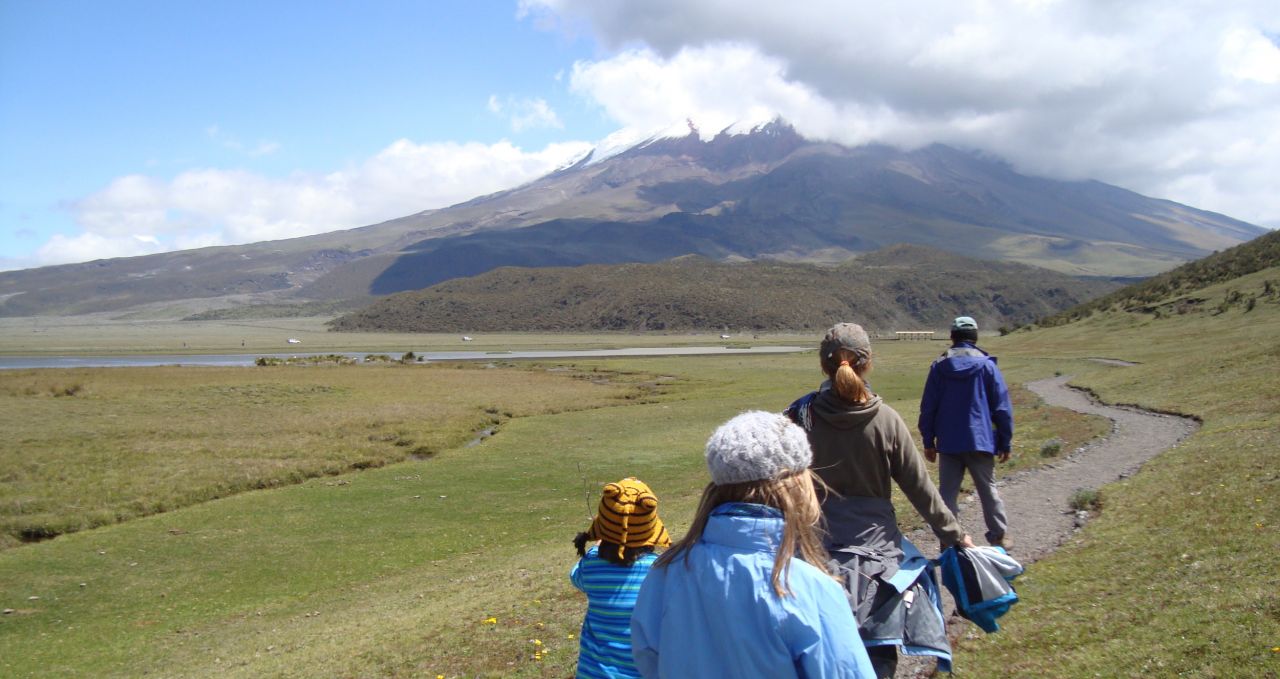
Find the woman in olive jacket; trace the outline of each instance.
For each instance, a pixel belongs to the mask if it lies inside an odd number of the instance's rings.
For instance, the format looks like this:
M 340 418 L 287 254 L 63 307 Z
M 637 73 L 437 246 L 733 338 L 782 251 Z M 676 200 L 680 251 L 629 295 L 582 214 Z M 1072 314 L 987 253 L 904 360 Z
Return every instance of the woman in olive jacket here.
M 812 468 L 831 490 L 821 503 L 828 533 L 825 545 L 831 558 L 829 565 L 841 577 L 877 676 L 893 676 L 899 648 L 905 654 L 936 656 L 941 670 L 949 672 L 951 656 L 937 587 L 928 560 L 900 533 L 890 495 L 895 482 L 943 545 L 974 546 L 940 496 L 901 416 L 872 392 L 863 376 L 871 369 L 871 344 L 865 331 L 857 324 L 841 323 L 830 329 L 820 345 L 820 364 L 829 380 L 818 390 L 796 400 L 785 413 L 806 431 L 813 451 Z

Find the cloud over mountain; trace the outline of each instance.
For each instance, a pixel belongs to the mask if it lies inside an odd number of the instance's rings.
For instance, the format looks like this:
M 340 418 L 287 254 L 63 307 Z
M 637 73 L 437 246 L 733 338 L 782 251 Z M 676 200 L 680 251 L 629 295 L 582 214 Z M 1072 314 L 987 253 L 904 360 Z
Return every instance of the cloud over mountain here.
M 1280 20 L 1273 3 L 1060 2 L 1032 0 L 1008 3 L 936 0 L 916 3 L 674 1 L 596 3 L 585 0 L 524 0 L 521 10 L 544 24 L 590 34 L 615 53 L 574 65 L 571 84 L 622 124 L 653 128 L 688 116 L 713 126 L 771 110 L 790 121 L 804 135 L 854 145 L 876 141 L 912 148 L 935 142 L 983 150 L 1011 160 L 1021 171 L 1067 179 L 1090 177 L 1271 226 L 1280 226 L 1280 196 L 1270 189 L 1280 170 Z

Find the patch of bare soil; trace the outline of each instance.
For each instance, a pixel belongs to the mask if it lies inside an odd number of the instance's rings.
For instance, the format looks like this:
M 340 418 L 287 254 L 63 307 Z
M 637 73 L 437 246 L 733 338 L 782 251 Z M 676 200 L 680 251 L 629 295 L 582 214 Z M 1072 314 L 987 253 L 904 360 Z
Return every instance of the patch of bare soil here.
M 1014 541 L 1009 553 L 1026 566 L 1050 554 L 1082 526 L 1082 520 L 1070 506 L 1070 499 L 1078 490 L 1098 488 L 1131 475 L 1156 455 L 1175 446 L 1200 426 L 1194 419 L 1151 412 L 1129 407 L 1106 406 L 1098 403 L 1085 392 L 1067 386 L 1068 375 L 1026 383 L 1027 387 L 1048 404 L 1112 419 L 1113 427 L 1110 435 L 1074 451 L 1060 460 L 1037 469 L 1011 474 L 997 483 L 1009 518 L 1009 537 Z M 935 676 L 934 660 L 902 656 L 896 678 L 914 678 Z M 945 606 L 949 616 L 948 632 L 953 644 L 962 636 L 971 632 L 981 634 L 977 627 L 956 615 L 949 615 L 955 609 L 944 588 Z M 981 535 L 984 530 L 980 505 L 976 502 L 964 503 L 962 497 L 960 518 L 972 534 Z M 936 557 L 937 543 L 929 531 L 917 531 L 908 537 L 922 550 Z

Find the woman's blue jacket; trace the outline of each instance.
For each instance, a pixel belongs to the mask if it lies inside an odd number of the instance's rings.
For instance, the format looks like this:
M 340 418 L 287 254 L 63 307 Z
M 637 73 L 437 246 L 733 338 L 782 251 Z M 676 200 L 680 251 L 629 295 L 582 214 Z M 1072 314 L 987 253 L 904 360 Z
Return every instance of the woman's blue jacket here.
M 871 679 L 875 676 L 860 638 L 846 595 L 838 582 L 801 559 L 791 559 L 786 583 L 791 595 L 779 597 L 772 588 L 771 579 L 776 551 L 782 535 L 783 520 L 777 510 L 759 505 L 731 503 L 713 509 L 700 540 L 666 566 L 653 567 L 642 586 L 631 621 L 633 655 L 643 677 L 668 677 L 731 678 L 842 677 Z

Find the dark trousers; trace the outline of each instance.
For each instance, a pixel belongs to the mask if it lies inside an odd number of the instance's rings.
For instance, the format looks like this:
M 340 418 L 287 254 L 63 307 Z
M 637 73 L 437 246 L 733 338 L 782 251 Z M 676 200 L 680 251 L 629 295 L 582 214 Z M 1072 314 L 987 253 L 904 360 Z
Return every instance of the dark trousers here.
M 987 529 L 985 536 L 990 544 L 1003 539 L 1007 528 L 1007 519 L 1003 503 L 995 486 L 994 477 L 995 455 L 983 452 L 963 453 L 938 453 L 939 473 L 939 492 L 945 504 L 955 515 L 959 516 L 957 496 L 965 471 L 969 472 L 980 501 Z

